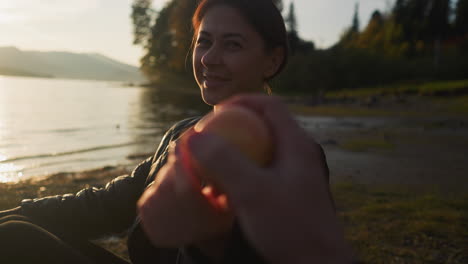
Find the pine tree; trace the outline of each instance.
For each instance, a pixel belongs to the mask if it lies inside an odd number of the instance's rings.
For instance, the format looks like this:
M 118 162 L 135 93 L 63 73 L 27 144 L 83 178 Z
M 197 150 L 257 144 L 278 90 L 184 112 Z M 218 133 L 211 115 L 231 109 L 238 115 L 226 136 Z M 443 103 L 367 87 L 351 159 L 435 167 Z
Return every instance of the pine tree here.
M 427 17 L 426 32 L 426 38 L 430 41 L 438 39 L 439 40 L 447 35 L 449 30 L 449 16 L 450 12 L 449 5 L 449 0 L 432 0 L 431 3 L 429 13 Z
M 152 12 L 153 12 L 150 7 L 152 0 L 134 0 L 132 6 L 132 11 L 131 16 L 134 27 L 134 45 L 146 45 L 146 41 L 147 41 L 151 34 Z
M 356 3 L 355 6 L 355 10 L 353 18 L 352 26 L 351 27 L 351 31 L 354 33 L 358 33 L 360 28 L 359 13 L 359 3 Z
M 422 40 L 424 37 L 424 25 L 426 20 L 426 16 L 428 8 L 430 1 L 426 0 L 409 0 L 408 3 L 408 10 L 407 17 L 405 17 L 405 24 L 403 24 L 404 29 L 408 39 L 415 41 Z
M 440 60 L 441 52 L 441 44 L 442 38 L 448 36 L 449 26 L 449 0 L 432 0 L 429 13 L 427 17 L 426 40 L 433 43 L 434 55 L 434 67 L 438 68 Z
M 351 26 L 343 33 L 339 42 L 339 45 L 343 45 L 349 47 L 353 46 L 354 45 L 354 41 L 359 37 L 359 30 L 360 26 L 359 17 L 359 3 L 356 3 L 352 22 Z
M 406 5 L 407 7 L 406 2 L 405 0 L 397 0 L 393 9 L 393 11 L 392 13 L 394 18 L 397 23 L 402 23 L 402 22 L 406 16 L 406 10 L 407 12 Z
M 467 36 L 468 34 L 468 0 L 458 0 L 455 13 L 456 15 L 455 22 L 455 26 L 456 32 L 458 36 Z
M 297 49 L 300 44 L 300 40 L 297 29 L 297 18 L 296 18 L 294 2 L 292 1 L 291 1 L 286 19 L 287 28 L 288 32 L 288 37 L 290 48 L 291 54 L 294 55 L 297 50 Z

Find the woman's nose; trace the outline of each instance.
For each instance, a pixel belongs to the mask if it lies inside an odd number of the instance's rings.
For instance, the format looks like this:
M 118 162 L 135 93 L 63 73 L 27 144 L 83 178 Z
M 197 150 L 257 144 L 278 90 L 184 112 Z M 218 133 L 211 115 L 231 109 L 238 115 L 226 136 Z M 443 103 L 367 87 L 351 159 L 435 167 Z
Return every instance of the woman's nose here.
M 206 67 L 210 66 L 217 65 L 221 64 L 222 60 L 221 54 L 222 54 L 221 50 L 218 48 L 214 46 L 211 47 L 211 48 L 207 50 L 205 54 L 203 55 L 201 59 L 201 63 Z

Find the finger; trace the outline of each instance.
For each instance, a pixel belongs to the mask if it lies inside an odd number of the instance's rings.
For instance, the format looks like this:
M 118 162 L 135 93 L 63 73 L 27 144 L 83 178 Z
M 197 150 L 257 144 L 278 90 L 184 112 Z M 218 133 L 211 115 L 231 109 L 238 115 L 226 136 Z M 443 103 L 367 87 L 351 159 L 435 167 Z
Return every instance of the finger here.
M 213 208 L 199 191 L 194 191 L 188 187 L 187 180 L 182 177 L 180 164 L 173 162 L 161 170 L 164 180 L 158 185 L 153 185 L 145 191 L 142 198 L 138 203 L 143 227 L 154 245 L 166 247 L 178 246 L 208 239 L 222 233 L 227 232 L 232 224 L 233 220 L 233 216 L 228 212 L 220 211 Z M 185 181 L 184 187 L 182 189 L 176 186 Z M 190 219 L 189 223 L 186 219 Z
M 302 151 L 313 151 L 316 155 L 320 155 L 318 145 L 297 122 L 287 108 L 280 98 L 274 96 L 256 95 L 240 95 L 223 102 L 221 107 L 232 105 L 239 105 L 247 107 L 256 112 L 266 121 L 270 128 L 274 137 L 276 150 L 275 154 L 278 160 L 287 161 L 294 158 L 290 153 L 298 153 Z
M 182 148 L 182 143 L 171 142 L 169 152 L 168 162 L 174 162 L 174 168 L 176 171 L 175 175 L 177 175 L 176 177 L 180 178 L 179 184 L 176 185 L 176 188 L 181 192 L 190 187 L 197 191 L 201 190 L 201 181 L 199 177 L 193 172 L 195 171 L 192 164 L 191 165 L 190 158 L 186 150 Z M 185 133 L 192 133 L 190 130 Z
M 222 189 L 221 190 L 227 193 L 230 200 L 243 200 L 255 193 L 255 183 L 263 181 L 262 177 L 265 177 L 262 169 L 249 160 L 227 142 L 221 138 L 215 135 L 207 133 L 192 133 L 187 139 L 187 147 L 193 160 L 206 172 L 204 176 L 211 180 Z
M 180 143 L 171 145 L 169 160 L 173 162 L 173 167 L 174 173 L 173 180 L 175 193 L 184 196 L 189 196 L 191 203 L 199 205 L 210 210 L 211 214 L 220 214 L 225 216 L 230 214 L 228 206 L 226 202 L 225 195 L 222 195 L 215 190 L 212 185 L 204 187 L 205 183 L 202 186 L 202 182 L 192 161 L 191 162 L 190 154 L 187 149 L 182 147 L 182 146 L 186 136 L 184 136 Z M 188 131 L 187 135 L 194 132 L 192 131 Z
M 172 158 L 160 171 L 161 173 L 157 175 L 161 180 L 152 185 L 143 193 L 142 197 L 138 203 L 139 207 L 144 213 L 155 216 L 155 212 L 164 213 L 163 210 L 156 210 L 170 203 L 174 205 L 179 204 L 179 207 L 172 208 L 174 213 L 176 210 L 197 211 L 199 215 L 218 217 L 226 217 L 230 213 L 225 210 L 220 210 L 219 206 L 206 198 L 202 193 L 202 189 L 199 185 L 195 186 L 191 180 L 190 176 L 185 171 L 180 160 L 176 158 L 174 154 L 172 154 Z M 156 219 L 159 217 L 152 217 Z

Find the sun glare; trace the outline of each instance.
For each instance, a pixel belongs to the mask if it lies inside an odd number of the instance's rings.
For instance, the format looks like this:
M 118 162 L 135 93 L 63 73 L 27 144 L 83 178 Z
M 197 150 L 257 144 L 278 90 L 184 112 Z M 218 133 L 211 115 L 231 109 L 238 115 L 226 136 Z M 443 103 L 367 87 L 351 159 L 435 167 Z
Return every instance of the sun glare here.
M 14 9 L 11 7 L 6 6 L 8 7 L 3 6 L 3 8 L 0 4 L 0 24 L 11 24 L 20 21 L 24 19 L 24 14 L 18 12 L 18 10 Z
M 11 22 L 12 21 L 12 17 L 2 12 L 5 12 L 1 10 L 0 11 L 0 24 L 6 24 Z
M 8 164 L 0 164 L 0 183 L 13 182 L 18 182 L 23 175 L 23 174 L 24 173 L 20 172 L 21 168 L 11 163 L 6 163 Z

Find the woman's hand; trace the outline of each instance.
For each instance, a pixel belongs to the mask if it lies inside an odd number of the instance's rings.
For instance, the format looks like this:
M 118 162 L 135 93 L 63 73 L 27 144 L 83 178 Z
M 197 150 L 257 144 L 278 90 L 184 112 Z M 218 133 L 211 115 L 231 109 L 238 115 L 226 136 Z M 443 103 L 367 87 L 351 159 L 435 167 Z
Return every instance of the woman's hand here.
M 196 161 L 212 172 L 212 180 L 227 193 L 229 204 L 251 244 L 271 263 L 345 263 L 350 261 L 350 253 L 344 239 L 343 233 L 335 213 L 328 186 L 326 161 L 320 146 L 300 127 L 278 99 L 265 96 L 240 96 L 223 103 L 245 106 L 255 111 L 269 124 L 274 136 L 275 153 L 273 162 L 269 168 L 260 168 L 242 155 L 218 136 L 207 134 L 192 134 L 188 139 L 189 150 Z
M 200 183 L 190 175 L 186 169 L 182 156 L 181 144 L 172 144 L 167 163 L 159 172 L 154 183 L 144 192 L 138 203 L 138 207 L 144 229 L 150 239 L 155 246 L 168 247 L 176 247 L 201 242 L 221 236 L 228 233 L 233 223 L 233 217 L 229 212 L 218 210 L 202 195 Z

